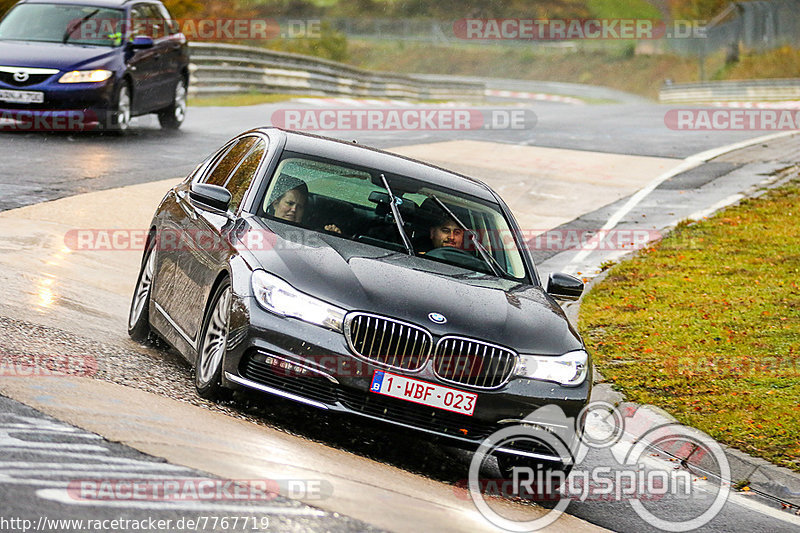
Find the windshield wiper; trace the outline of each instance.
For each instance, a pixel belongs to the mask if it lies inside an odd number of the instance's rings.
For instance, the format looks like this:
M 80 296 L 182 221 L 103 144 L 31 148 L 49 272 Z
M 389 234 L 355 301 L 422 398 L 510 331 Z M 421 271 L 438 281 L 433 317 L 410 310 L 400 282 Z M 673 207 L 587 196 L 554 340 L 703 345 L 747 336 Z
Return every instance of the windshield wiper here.
M 62 38 L 62 44 L 65 44 L 69 39 L 72 33 L 76 31 L 82 24 L 99 13 L 100 9 L 96 9 L 77 21 L 74 22 L 68 26 Z
M 396 202 L 396 197 L 389 185 L 385 176 L 382 172 L 380 176 L 384 186 L 388 192 L 390 203 L 390 207 L 398 230 L 409 255 L 414 255 L 413 247 L 409 237 L 404 230 L 404 222 L 400 213 L 399 208 Z
M 489 267 L 494 275 L 498 277 L 508 277 L 509 275 L 496 260 L 479 241 L 474 231 L 470 230 L 466 226 L 440 199 L 434 195 L 429 196 L 450 218 L 457 223 L 469 238 L 475 247 L 480 257 Z

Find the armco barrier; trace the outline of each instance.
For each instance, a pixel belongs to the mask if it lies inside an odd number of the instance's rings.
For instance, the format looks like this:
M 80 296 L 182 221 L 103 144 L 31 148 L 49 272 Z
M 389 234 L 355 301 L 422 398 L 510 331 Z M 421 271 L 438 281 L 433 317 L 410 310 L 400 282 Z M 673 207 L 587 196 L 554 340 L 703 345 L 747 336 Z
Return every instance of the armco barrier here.
M 740 101 L 744 102 L 800 100 L 800 79 L 764 79 L 760 80 L 727 81 L 663 85 L 660 91 L 659 100 L 664 103 L 692 103 Z
M 190 95 L 226 94 L 248 92 L 285 93 L 352 97 L 449 100 L 479 100 L 484 98 L 485 86 L 481 83 L 425 79 L 412 76 L 373 72 L 322 59 L 244 46 L 218 43 L 190 43 L 191 59 Z

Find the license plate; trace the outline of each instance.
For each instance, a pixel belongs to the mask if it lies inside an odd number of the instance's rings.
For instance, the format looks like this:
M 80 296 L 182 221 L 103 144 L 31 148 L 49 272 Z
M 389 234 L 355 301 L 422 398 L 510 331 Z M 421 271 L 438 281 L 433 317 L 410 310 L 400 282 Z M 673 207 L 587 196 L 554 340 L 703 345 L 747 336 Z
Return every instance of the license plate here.
M 467 392 L 383 371 L 375 371 L 371 387 L 372 392 L 385 395 L 436 408 L 472 416 L 477 398 L 477 394 Z
M 30 91 L 6 90 L 0 90 L 0 101 L 3 101 L 13 103 L 44 103 L 44 92 Z

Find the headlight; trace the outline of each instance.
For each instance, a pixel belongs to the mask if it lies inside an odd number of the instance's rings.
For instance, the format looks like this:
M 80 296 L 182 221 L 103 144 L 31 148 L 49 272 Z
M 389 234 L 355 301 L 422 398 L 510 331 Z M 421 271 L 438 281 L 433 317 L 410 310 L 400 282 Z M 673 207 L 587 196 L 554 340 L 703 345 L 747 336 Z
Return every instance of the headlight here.
M 264 309 L 281 316 L 297 318 L 307 322 L 341 332 L 343 321 L 346 311 L 303 293 L 297 290 L 285 281 L 262 270 L 255 270 L 251 278 L 251 286 L 256 299 Z
M 68 72 L 62 75 L 59 80 L 59 83 L 94 83 L 106 81 L 112 76 L 113 72 L 108 70 L 87 70 L 85 71 L 74 71 Z
M 532 379 L 556 382 L 563 386 L 577 386 L 583 383 L 588 373 L 588 354 L 583 350 L 578 350 L 559 356 L 537 356 L 520 354 L 515 375 Z

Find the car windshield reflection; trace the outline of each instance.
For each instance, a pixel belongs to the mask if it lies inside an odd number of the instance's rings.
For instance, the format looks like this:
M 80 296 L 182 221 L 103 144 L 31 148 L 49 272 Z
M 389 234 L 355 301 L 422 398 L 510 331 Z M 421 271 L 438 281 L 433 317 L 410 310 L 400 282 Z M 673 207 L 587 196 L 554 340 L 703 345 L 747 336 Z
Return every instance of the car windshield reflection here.
M 99 8 L 92 6 L 44 4 L 19 4 L 9 12 L 0 25 L 0 40 L 59 43 L 113 47 L 122 45 L 124 11 L 115 9 Z
M 355 168 L 346 164 L 300 154 L 285 154 L 278 165 L 258 210 L 261 216 L 396 252 L 411 253 L 419 257 L 486 274 L 518 279 L 526 278 L 525 266 L 510 226 L 499 205 L 452 190 L 436 187 L 420 179 L 390 174 L 376 169 Z M 407 240 L 401 234 L 390 199 L 393 195 Z M 384 186 L 384 177 L 391 191 Z

